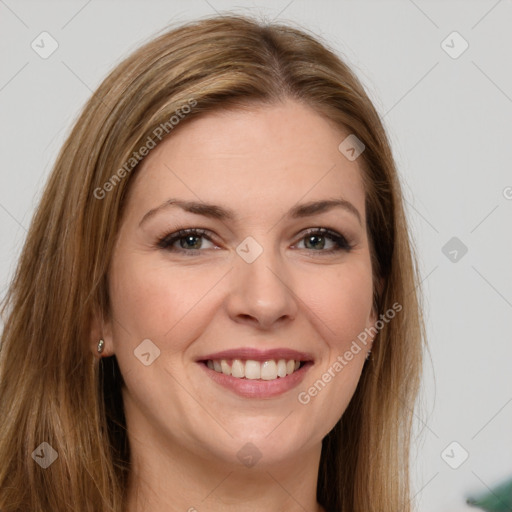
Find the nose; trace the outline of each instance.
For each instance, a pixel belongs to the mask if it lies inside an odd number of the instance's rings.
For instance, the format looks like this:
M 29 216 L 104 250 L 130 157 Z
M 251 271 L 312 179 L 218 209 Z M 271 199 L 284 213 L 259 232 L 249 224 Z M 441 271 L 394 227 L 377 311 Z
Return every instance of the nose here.
M 249 263 L 237 255 L 234 263 L 234 267 L 230 275 L 229 296 L 227 300 L 228 313 L 232 319 L 238 323 L 246 323 L 260 329 L 272 329 L 275 324 L 281 324 L 295 319 L 298 309 L 298 298 L 293 289 L 292 277 L 278 255 L 269 249 L 265 249 L 255 261 Z

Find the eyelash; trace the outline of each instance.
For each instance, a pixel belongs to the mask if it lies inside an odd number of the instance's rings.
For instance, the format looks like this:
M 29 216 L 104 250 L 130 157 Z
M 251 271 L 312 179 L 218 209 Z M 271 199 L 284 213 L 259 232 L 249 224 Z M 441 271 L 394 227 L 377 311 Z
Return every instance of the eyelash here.
M 208 230 L 197 228 L 191 228 L 187 229 L 180 229 L 172 233 L 164 235 L 158 238 L 157 246 L 162 249 L 172 252 L 186 254 L 191 256 L 198 252 L 202 252 L 202 249 L 178 249 L 170 247 L 176 242 L 189 236 L 200 238 L 202 237 L 213 243 L 215 243 L 208 235 Z M 310 236 L 319 235 L 325 238 L 329 238 L 337 244 L 337 248 L 325 250 L 318 250 L 310 249 L 310 251 L 322 254 L 333 254 L 342 251 L 350 252 L 353 248 L 347 241 L 345 237 L 335 231 L 325 228 L 309 228 L 300 240 L 301 241 Z

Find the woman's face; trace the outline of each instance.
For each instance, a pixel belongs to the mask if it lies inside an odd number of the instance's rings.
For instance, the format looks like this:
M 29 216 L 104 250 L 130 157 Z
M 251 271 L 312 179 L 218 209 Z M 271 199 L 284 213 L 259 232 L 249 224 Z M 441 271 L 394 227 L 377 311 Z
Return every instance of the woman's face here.
M 348 160 L 337 147 L 347 136 L 309 108 L 289 100 L 283 104 L 207 114 L 182 127 L 148 154 L 132 183 L 109 274 L 112 315 L 104 332 L 107 345 L 116 356 L 124 379 L 123 398 L 129 432 L 164 451 L 192 455 L 209 460 L 247 465 L 251 456 L 262 467 L 288 460 L 315 449 L 340 418 L 354 393 L 370 345 L 358 342 L 358 335 L 375 322 L 372 307 L 372 273 L 365 213 L 365 197 L 358 160 Z M 202 230 L 171 238 L 179 229 Z M 322 207 L 322 201 L 342 201 L 338 206 Z

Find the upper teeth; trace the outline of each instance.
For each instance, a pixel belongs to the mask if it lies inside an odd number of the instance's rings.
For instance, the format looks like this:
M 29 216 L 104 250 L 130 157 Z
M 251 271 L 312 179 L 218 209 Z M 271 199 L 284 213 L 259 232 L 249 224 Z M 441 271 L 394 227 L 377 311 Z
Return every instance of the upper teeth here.
M 252 360 L 244 360 L 236 359 L 232 360 L 231 367 L 226 359 L 220 360 L 207 360 L 207 366 L 214 371 L 237 378 L 272 380 L 279 378 L 285 377 L 298 369 L 301 361 L 280 359 L 278 360 L 268 360 L 263 362 Z

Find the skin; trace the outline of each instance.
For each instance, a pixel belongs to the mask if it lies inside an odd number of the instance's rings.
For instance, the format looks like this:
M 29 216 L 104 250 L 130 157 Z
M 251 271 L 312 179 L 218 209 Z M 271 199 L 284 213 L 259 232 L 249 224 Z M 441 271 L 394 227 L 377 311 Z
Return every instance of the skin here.
M 282 104 L 211 113 L 186 124 L 150 152 L 134 176 L 108 276 L 113 315 L 95 329 L 106 343 L 102 356 L 116 355 L 124 379 L 123 398 L 134 467 L 129 488 L 128 512 L 216 510 L 244 512 L 269 511 L 323 511 L 315 499 L 322 438 L 334 427 L 346 408 L 357 386 L 370 342 L 305 406 L 296 397 L 321 377 L 338 357 L 347 351 L 360 332 L 376 323 L 372 304 L 372 273 L 366 225 L 365 196 L 358 160 L 349 161 L 337 148 L 347 134 L 306 106 L 289 99 Z M 202 355 L 243 346 L 262 348 L 286 347 L 313 354 L 315 362 L 300 386 L 271 399 L 243 398 L 213 382 L 195 360 Z M 171 197 L 216 204 L 235 211 L 236 221 L 219 221 L 173 207 L 163 208 L 139 227 L 142 216 Z M 341 197 L 352 203 L 361 215 L 361 224 L 355 215 L 338 207 L 300 220 L 286 217 L 287 211 L 298 203 Z M 205 228 L 212 241 L 202 238 L 174 242 L 174 248 L 193 247 L 189 255 L 158 247 L 159 236 L 177 231 L 179 223 L 183 228 Z M 337 245 L 328 237 L 313 242 L 303 231 L 324 226 L 344 235 L 353 248 L 329 254 L 323 252 Z M 263 247 L 263 253 L 250 265 L 236 253 L 236 247 L 249 235 Z M 147 367 L 134 355 L 135 348 L 147 338 L 160 349 L 160 356 Z M 257 447 L 262 456 L 253 467 L 245 467 L 236 456 L 248 441 Z M 97 336 L 91 348 L 96 356 Z

